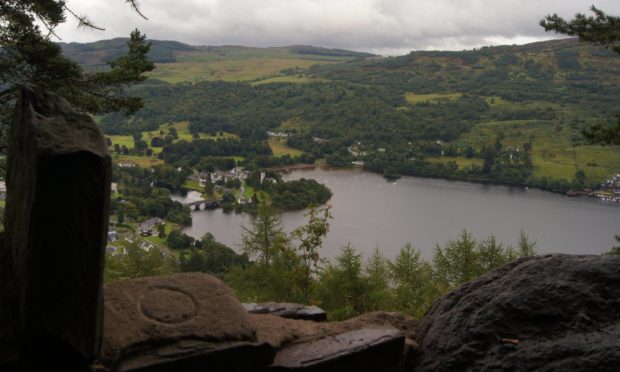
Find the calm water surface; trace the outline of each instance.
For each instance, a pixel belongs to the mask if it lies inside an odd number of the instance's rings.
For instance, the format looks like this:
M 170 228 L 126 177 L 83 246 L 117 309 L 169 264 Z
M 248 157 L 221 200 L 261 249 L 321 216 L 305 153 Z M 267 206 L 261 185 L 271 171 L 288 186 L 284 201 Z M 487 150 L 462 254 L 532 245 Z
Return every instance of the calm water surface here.
M 535 241 L 539 252 L 586 253 L 596 254 L 609 250 L 614 243 L 613 235 L 620 232 L 620 205 L 609 204 L 590 198 L 572 198 L 537 190 L 410 177 L 404 177 L 395 182 L 387 182 L 380 175 L 354 170 L 334 170 L 317 168 L 310 170 L 296 170 L 284 175 L 284 179 L 312 178 L 328 186 L 333 191 L 331 228 L 322 249 L 322 255 L 331 259 L 337 255 L 340 247 L 350 242 L 367 257 L 370 251 L 378 246 L 388 258 L 393 258 L 404 243 L 410 242 L 429 259 L 436 243 L 442 244 L 451 239 L 455 239 L 463 229 L 469 230 L 476 239 L 484 239 L 493 233 L 501 243 L 515 244 L 521 228 Z M 226 214 L 219 210 L 193 212 L 193 226 L 183 231 L 198 239 L 208 231 L 218 240 L 238 250 L 242 225 L 248 223 L 249 216 L 244 214 Z M 306 222 L 305 211 L 284 213 L 283 220 L 285 230 L 289 231 Z M 200 196 L 190 193 L 186 198 L 195 198 Z

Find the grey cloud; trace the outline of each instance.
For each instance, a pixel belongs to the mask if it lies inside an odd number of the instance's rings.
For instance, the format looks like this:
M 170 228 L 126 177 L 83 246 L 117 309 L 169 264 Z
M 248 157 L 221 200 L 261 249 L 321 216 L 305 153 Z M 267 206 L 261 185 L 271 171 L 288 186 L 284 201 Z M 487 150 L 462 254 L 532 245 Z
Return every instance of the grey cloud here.
M 393 54 L 415 49 L 461 49 L 501 43 L 515 43 L 553 38 L 553 34 L 545 34 L 537 22 L 548 13 L 556 13 L 568 17 L 587 10 L 593 1 L 561 0 L 311 0 L 144 0 L 141 9 L 150 19 L 146 21 L 130 11 L 123 0 L 92 0 L 84 1 L 70 0 L 68 5 L 106 27 L 106 31 L 76 30 L 74 21 L 66 22 L 58 31 L 65 41 L 89 41 L 128 35 L 133 28 L 137 27 L 153 39 L 176 40 L 196 45 L 211 45 L 232 44 L 256 46 L 276 46 L 296 44 L 308 44 L 349 49 L 364 50 Z M 612 14 L 620 14 L 620 2 L 612 0 L 597 1 L 596 5 Z

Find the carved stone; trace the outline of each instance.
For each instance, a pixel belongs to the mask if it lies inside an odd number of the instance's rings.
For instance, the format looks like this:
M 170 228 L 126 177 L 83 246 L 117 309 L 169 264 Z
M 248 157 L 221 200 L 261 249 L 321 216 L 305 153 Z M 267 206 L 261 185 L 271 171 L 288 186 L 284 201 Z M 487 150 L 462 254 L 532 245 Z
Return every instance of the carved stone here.
M 65 99 L 26 86 L 22 91 L 16 107 L 8 151 L 6 217 L 6 246 L 12 256 L 19 310 L 19 321 L 23 359 L 32 362 L 36 360 L 54 364 L 53 360 L 63 361 L 69 369 L 73 362 L 80 364 L 93 358 L 100 346 L 102 297 L 102 273 L 109 207 L 111 172 L 111 161 L 104 138 L 98 126 L 89 116 L 75 111 Z
M 181 371 L 205 370 L 214 371 L 249 371 L 260 370 L 273 361 L 274 349 L 267 343 L 256 343 L 256 333 L 248 314 L 235 297 L 233 292 L 220 280 L 205 274 L 197 273 L 187 273 L 161 277 L 153 277 L 115 283 L 105 284 L 104 339 L 100 362 L 104 370 L 133 371 L 155 371 L 173 369 Z

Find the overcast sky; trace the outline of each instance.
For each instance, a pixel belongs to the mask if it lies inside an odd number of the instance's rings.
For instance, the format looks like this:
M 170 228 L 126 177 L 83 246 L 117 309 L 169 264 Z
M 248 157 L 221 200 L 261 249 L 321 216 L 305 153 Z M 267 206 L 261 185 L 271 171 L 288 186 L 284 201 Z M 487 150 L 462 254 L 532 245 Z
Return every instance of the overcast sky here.
M 151 39 L 175 40 L 194 45 L 217 45 L 278 46 L 304 44 L 373 52 L 380 54 L 403 54 L 413 50 L 461 50 L 488 45 L 519 44 L 553 38 L 553 34 L 547 33 L 537 24 L 546 14 L 555 13 L 570 18 L 577 12 L 586 12 L 592 4 L 612 14 L 620 15 L 620 0 L 593 1 L 563 0 L 288 0 L 141 0 L 141 10 L 150 20 L 143 20 L 125 4 L 125 0 L 66 0 L 70 8 L 79 14 L 86 14 L 97 25 L 105 27 L 105 31 L 77 29 L 77 22 L 70 17 L 57 31 L 64 42 L 76 41 L 82 42 L 128 36 L 130 31 L 137 27 Z

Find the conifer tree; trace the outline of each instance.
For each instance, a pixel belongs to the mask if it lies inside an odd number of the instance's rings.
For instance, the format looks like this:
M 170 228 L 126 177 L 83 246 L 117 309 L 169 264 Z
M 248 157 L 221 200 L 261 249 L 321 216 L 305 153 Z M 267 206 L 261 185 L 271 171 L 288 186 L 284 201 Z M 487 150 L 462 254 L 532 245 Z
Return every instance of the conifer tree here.
M 540 25 L 547 31 L 551 31 L 570 36 L 577 36 L 580 40 L 602 45 L 620 54 L 620 17 L 607 15 L 606 13 L 592 5 L 590 9 L 594 15 L 590 16 L 580 13 L 576 14 L 572 20 L 566 20 L 556 14 L 548 15 L 540 21 Z M 611 145 L 620 145 L 620 116 L 615 125 L 610 127 L 597 124 L 583 131 L 583 134 L 590 142 Z
M 51 91 L 67 99 L 75 108 L 88 113 L 119 111 L 132 114 L 142 106 L 140 99 L 124 94 L 124 89 L 127 85 L 142 81 L 146 78 L 144 73 L 152 70 L 155 66 L 145 58 L 151 46 L 137 29 L 132 32 L 128 44 L 129 54 L 110 62 L 110 70 L 88 74 L 76 63 L 63 56 L 61 47 L 53 41 L 59 39 L 55 32 L 56 27 L 66 21 L 68 16 L 77 18 L 81 27 L 102 29 L 85 16 L 77 15 L 63 0 L 0 0 L 0 68 L 0 124 L 2 145 L 6 147 L 6 135 L 11 118 L 13 105 L 20 86 L 27 84 Z M 126 0 L 130 7 L 141 15 L 137 1 Z

